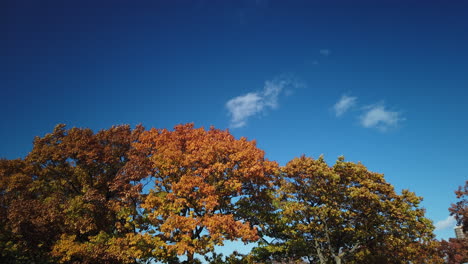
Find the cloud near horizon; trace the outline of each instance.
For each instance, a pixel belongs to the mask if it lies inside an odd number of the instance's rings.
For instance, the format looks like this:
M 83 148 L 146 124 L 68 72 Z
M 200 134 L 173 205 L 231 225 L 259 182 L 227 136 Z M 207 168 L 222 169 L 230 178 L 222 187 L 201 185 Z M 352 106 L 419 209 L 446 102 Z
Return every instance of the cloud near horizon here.
M 348 96 L 346 95 L 342 95 L 339 101 L 333 106 L 333 110 L 334 110 L 336 116 L 339 117 L 356 105 L 357 97 Z
M 445 230 L 451 228 L 453 229 L 456 225 L 456 221 L 454 217 L 452 216 L 448 216 L 446 219 L 438 221 L 439 222 L 435 223 L 435 231 Z
M 370 106 L 366 107 L 367 110 L 365 112 L 360 118 L 360 122 L 363 127 L 370 128 L 376 128 L 384 131 L 391 127 L 397 127 L 398 123 L 404 120 L 404 119 L 399 112 L 391 111 L 387 110 L 383 104 L 377 104 Z
M 274 80 L 266 81 L 263 90 L 259 92 L 252 92 L 232 98 L 226 103 L 226 107 L 228 110 L 231 117 L 230 123 L 230 127 L 235 128 L 243 127 L 247 124 L 247 120 L 251 117 L 264 112 L 269 109 L 276 109 L 278 106 L 278 100 L 280 95 L 284 92 L 287 87 L 295 88 L 300 85 L 298 82 L 290 79 L 276 79 Z

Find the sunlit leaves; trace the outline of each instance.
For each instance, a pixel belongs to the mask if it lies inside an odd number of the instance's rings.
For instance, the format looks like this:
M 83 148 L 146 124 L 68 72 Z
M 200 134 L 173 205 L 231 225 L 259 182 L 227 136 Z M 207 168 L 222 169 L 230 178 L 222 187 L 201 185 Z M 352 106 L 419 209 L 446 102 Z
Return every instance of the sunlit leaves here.
M 142 134 L 138 143 L 134 144 L 136 151 L 145 155 L 133 155 L 129 165 L 140 164 L 139 170 L 132 173 L 150 175 L 154 180 L 154 185 L 141 205 L 147 215 L 153 229 L 166 243 L 166 249 L 179 255 L 187 255 L 191 261 L 195 253 L 204 254 L 213 250 L 215 245 L 222 245 L 224 240 L 241 240 L 245 242 L 258 240 L 257 229 L 245 218 L 240 217 L 239 210 L 244 199 L 257 199 L 271 184 L 272 176 L 277 170 L 277 164 L 264 159 L 264 152 L 258 149 L 253 141 L 248 141 L 244 138 L 237 140 L 227 131 L 223 131 L 212 128 L 208 131 L 201 128 L 196 130 L 192 124 L 175 126 L 174 131 L 153 129 Z
M 154 260 L 165 263 L 179 263 L 183 258 L 189 263 L 199 263 L 202 256 L 211 263 L 267 263 L 274 259 L 290 261 L 308 260 L 312 263 L 406 263 L 437 263 L 438 254 L 433 253 L 438 244 L 433 240 L 432 223 L 424 217 L 424 210 L 418 206 L 422 198 L 405 189 L 398 195 L 381 174 L 370 172 L 364 165 L 347 162 L 341 156 L 333 166 L 329 166 L 322 157 L 316 160 L 304 157 L 294 159 L 281 169 L 276 162 L 265 159 L 265 153 L 256 147 L 255 141 L 234 138 L 229 132 L 211 128 L 207 130 L 188 124 L 177 126 L 172 130 L 154 128 L 146 131 L 141 127 L 117 126 L 95 133 L 89 129 L 69 128 L 59 124 L 52 133 L 35 139 L 33 150 L 22 160 L 0 160 L 0 263 L 144 263 Z M 261 245 L 248 257 L 235 253 L 225 258 L 214 252 L 215 246 L 222 246 L 229 239 L 246 243 L 261 240 Z M 457 193 L 462 200 L 451 208 L 461 224 L 466 218 L 466 187 Z
M 339 263 L 343 261 L 354 263 L 399 263 L 406 261 L 418 262 L 418 257 L 422 252 L 434 254 L 432 223 L 424 217 L 424 210 L 418 207 L 421 198 L 406 190 L 400 195 L 396 194 L 392 186 L 384 181 L 383 175 L 368 171 L 365 166 L 345 161 L 340 157 L 334 166 L 328 166 L 322 158 L 315 160 L 303 156 L 292 160 L 282 169 L 283 177 L 280 181 L 278 200 L 278 220 L 271 225 L 268 235 L 276 240 L 257 250 L 257 254 L 265 256 L 270 252 L 270 256 L 281 259 L 299 259 L 304 258 L 314 263 Z

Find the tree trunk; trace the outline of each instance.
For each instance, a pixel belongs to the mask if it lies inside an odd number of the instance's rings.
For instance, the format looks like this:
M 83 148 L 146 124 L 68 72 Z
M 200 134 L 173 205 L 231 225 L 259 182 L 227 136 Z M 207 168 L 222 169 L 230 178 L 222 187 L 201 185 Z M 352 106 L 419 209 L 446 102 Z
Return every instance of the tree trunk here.
M 194 258 L 194 253 L 192 252 L 188 252 L 187 255 L 187 263 L 195 263 L 193 262 Z
M 335 264 L 341 264 L 342 262 L 342 261 L 341 257 L 337 256 L 334 257 L 335 261 Z
M 320 248 L 320 246 L 317 240 L 315 240 L 315 246 L 317 253 L 318 256 L 321 264 L 326 264 L 326 261 L 324 257 Z

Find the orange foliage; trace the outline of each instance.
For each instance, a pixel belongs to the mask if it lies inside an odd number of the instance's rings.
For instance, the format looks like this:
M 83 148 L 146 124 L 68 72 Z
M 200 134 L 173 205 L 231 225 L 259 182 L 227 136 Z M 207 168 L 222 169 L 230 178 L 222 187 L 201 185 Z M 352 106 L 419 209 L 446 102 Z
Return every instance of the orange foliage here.
M 216 129 L 194 128 L 193 124 L 177 125 L 174 130 L 154 129 L 147 131 L 142 127 L 117 126 L 95 133 L 88 129 L 65 129 L 65 125 L 58 125 L 51 134 L 35 138 L 33 150 L 23 160 L 0 160 L 0 263 L 139 263 L 152 260 L 178 264 L 178 256 L 185 255 L 188 263 L 197 263 L 196 254 L 206 255 L 227 240 L 238 240 L 248 243 L 267 235 L 284 242 L 257 249 L 267 255 L 261 262 L 273 255 L 283 258 L 298 259 L 304 257 L 325 263 L 334 258 L 352 263 L 394 263 L 389 260 L 410 260 L 414 263 L 426 263 L 434 248 L 432 226 L 419 205 L 421 198 L 406 190 L 399 196 L 380 174 L 369 172 L 363 165 L 346 162 L 341 159 L 331 168 L 322 159 L 316 160 L 304 157 L 292 160 L 281 172 L 277 163 L 265 159 L 265 153 L 245 138 L 235 139 L 229 132 Z M 465 198 L 451 209 L 460 222 L 465 220 Z M 243 263 L 235 254 L 227 258 L 233 263 Z M 222 262 L 220 255 L 212 254 L 213 263 Z M 460 189 L 458 195 L 463 199 L 467 193 Z M 256 256 L 252 255 L 244 259 L 250 263 Z M 149 182 L 148 190 L 142 187 Z M 431 261 L 436 264 L 436 255 Z
M 212 250 L 215 245 L 222 245 L 224 240 L 235 240 L 240 239 L 245 242 L 256 241 L 258 237 L 256 228 L 246 220 L 236 216 L 236 210 L 239 206 L 239 201 L 248 199 L 271 186 L 272 175 L 278 170 L 277 164 L 264 159 L 264 152 L 256 147 L 255 142 L 244 139 L 237 140 L 227 131 L 223 131 L 212 128 L 207 131 L 202 128 L 195 129 L 192 124 L 175 126 L 174 132 L 163 129 L 153 129 L 142 134 L 139 141 L 133 145 L 138 154 L 133 156 L 129 166 L 140 169 L 133 172 L 139 175 L 151 175 L 154 180 L 154 186 L 141 205 L 147 212 L 148 218 L 158 235 L 167 243 L 165 248 L 180 255 L 185 254 L 191 259 L 195 253 L 203 254 Z

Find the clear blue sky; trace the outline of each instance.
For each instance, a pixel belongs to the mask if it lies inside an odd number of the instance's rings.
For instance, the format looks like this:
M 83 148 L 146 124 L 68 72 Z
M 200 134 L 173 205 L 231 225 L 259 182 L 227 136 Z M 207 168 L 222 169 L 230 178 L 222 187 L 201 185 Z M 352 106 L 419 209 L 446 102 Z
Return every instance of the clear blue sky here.
M 179 123 L 194 122 L 196 126 L 227 128 L 237 137 L 243 136 L 257 140 L 259 147 L 265 150 L 269 159 L 276 160 L 282 165 L 301 154 L 317 157 L 322 153 L 331 165 L 340 154 L 352 161 L 361 161 L 371 170 L 385 174 L 387 180 L 399 189 L 408 188 L 423 197 L 427 214 L 439 227 L 438 238 L 453 236 L 453 222 L 447 221 L 449 205 L 456 200 L 453 191 L 468 178 L 468 3 L 464 1 L 236 1 L 43 1 L 8 0 L 0 2 L 0 68 L 1 109 L 0 156 L 11 158 L 23 157 L 31 150 L 33 137 L 50 132 L 57 123 L 100 130 L 118 124 L 142 124 L 147 127 L 170 128 Z

